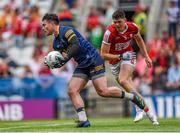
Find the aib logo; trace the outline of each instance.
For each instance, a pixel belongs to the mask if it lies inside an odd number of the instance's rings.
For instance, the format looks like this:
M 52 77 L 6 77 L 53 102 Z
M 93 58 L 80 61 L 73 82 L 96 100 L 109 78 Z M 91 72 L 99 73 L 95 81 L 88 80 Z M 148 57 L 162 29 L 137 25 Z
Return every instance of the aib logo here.
M 5 120 L 14 120 L 12 121 L 22 120 L 23 118 L 23 110 L 21 105 L 20 104 L 16 104 L 15 103 L 11 104 L 1 104 L 0 107 L 0 120 L 4 121 Z

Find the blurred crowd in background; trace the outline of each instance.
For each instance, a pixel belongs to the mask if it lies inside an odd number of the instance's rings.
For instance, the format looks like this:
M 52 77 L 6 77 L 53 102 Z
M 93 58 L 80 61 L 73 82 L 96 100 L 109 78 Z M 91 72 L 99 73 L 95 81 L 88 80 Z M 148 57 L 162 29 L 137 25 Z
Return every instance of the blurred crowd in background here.
M 43 66 L 43 58 L 48 52 L 52 50 L 52 42 L 46 39 L 41 30 L 41 19 L 43 14 L 40 13 L 40 7 L 30 0 L 22 0 L 22 2 L 17 5 L 17 0 L 10 0 L 1 8 L 0 21 L 0 81 L 1 87 L 4 85 L 1 81 L 11 79 L 16 79 L 13 87 L 23 86 L 19 82 L 21 79 L 28 78 L 36 79 L 40 77 L 53 77 L 52 79 L 47 78 L 40 86 L 45 88 L 50 86 L 53 82 L 54 77 L 62 77 L 67 81 L 69 80 L 76 65 L 73 60 L 69 62 L 63 67 L 59 69 L 51 70 Z M 134 78 L 134 85 L 138 91 L 145 95 L 158 94 L 177 91 L 180 90 L 180 4 L 180 0 L 170 0 L 169 5 L 164 13 L 167 18 L 168 24 L 166 29 L 160 34 L 154 33 L 154 37 L 147 41 L 146 36 L 148 15 L 149 7 L 139 4 L 134 7 L 134 14 L 130 17 L 127 16 L 128 21 L 132 21 L 139 26 L 140 32 L 145 41 L 149 53 L 154 65 L 151 69 L 147 69 L 145 62 L 140 52 L 137 52 L 137 64 L 135 69 Z M 85 23 L 86 28 L 84 35 L 99 52 L 102 40 L 104 32 L 107 26 L 112 23 L 111 17 L 116 8 L 111 1 L 106 1 L 104 5 L 100 7 L 92 6 L 89 7 L 89 11 Z M 58 0 L 58 8 L 55 9 L 60 19 L 61 25 L 69 25 L 77 28 L 80 20 L 81 22 L 81 16 L 77 15 L 81 0 Z M 133 42 L 133 47 L 138 51 L 136 44 Z

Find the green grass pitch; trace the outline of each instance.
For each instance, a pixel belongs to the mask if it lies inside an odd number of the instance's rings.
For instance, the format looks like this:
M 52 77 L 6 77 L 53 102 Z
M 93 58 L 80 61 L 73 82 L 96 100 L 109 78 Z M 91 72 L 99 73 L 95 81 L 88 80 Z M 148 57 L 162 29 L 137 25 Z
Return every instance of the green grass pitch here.
M 89 119 L 91 122 L 92 126 L 88 128 L 77 128 L 76 129 L 75 124 L 73 119 L 53 120 L 43 120 L 23 121 L 16 121 L 12 122 L 6 121 L 0 121 L 0 132 L 180 132 L 180 119 L 159 119 L 160 125 L 156 126 L 154 126 L 146 119 L 138 123 L 134 123 L 132 118 L 91 118 Z

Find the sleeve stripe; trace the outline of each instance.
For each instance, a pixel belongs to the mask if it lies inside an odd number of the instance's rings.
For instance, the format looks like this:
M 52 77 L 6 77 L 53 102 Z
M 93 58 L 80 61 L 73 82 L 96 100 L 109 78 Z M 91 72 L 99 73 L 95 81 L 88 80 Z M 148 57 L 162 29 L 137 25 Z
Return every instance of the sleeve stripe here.
M 73 34 L 68 38 L 68 43 L 72 38 L 73 37 L 77 35 Z
M 111 45 L 111 43 L 108 43 L 104 41 L 102 41 L 103 43 L 107 45 Z
M 74 33 L 73 32 L 72 30 L 68 30 L 65 34 L 65 37 L 68 38 L 69 38 L 70 34 Z
M 107 30 L 104 35 L 103 40 L 103 41 L 107 43 L 109 39 L 110 33 L 112 33 L 108 30 Z

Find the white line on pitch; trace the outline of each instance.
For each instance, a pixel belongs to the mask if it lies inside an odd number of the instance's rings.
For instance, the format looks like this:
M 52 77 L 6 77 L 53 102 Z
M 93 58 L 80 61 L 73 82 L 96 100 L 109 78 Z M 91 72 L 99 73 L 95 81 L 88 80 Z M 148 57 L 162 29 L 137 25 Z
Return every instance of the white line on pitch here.
M 1 131 L 12 129 L 25 128 L 37 127 L 41 127 L 52 126 L 61 126 L 68 125 L 72 125 L 75 123 L 65 123 L 63 124 L 41 124 L 27 125 L 17 126 L 4 128 L 0 128 L 0 132 Z

